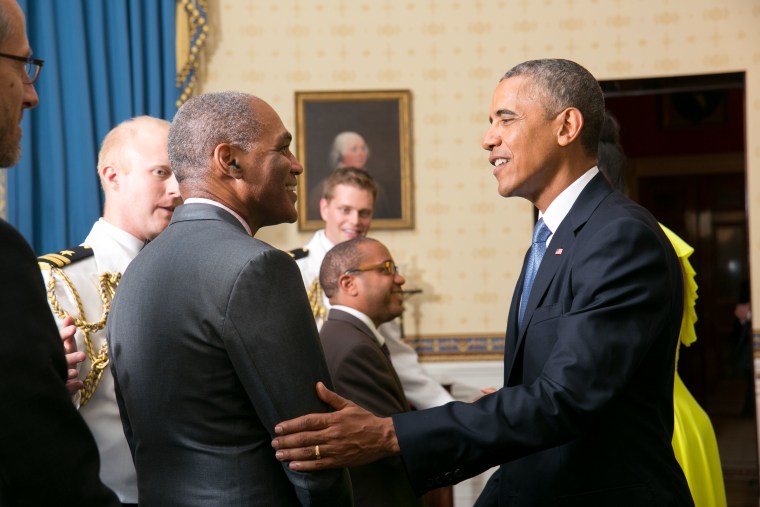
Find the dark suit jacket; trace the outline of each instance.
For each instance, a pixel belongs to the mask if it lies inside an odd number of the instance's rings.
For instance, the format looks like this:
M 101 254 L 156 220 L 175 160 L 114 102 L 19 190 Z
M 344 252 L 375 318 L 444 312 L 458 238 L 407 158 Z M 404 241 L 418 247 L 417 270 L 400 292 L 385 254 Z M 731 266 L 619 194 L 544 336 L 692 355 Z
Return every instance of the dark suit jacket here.
M 369 328 L 360 320 L 351 314 L 332 308 L 320 332 L 326 359 L 337 393 L 381 417 L 385 417 L 410 410 L 398 377 L 392 365 Z M 391 457 L 370 464 L 349 468 L 357 506 L 397 507 L 422 505 L 410 486 L 400 457 Z
M 501 463 L 501 467 L 486 487 L 478 505 L 667 506 L 692 505 L 685 479 L 672 451 L 674 358 L 682 312 L 682 280 L 678 259 L 654 218 L 645 210 L 610 188 L 600 173 L 590 181 L 556 231 L 541 264 L 527 304 L 522 331 L 517 330 L 517 316 L 524 271 L 517 284 L 510 308 L 505 349 L 505 388 L 472 404 L 455 404 L 393 418 L 405 464 L 417 491 L 462 480 Z
M 83 505 L 119 505 L 116 496 L 99 481 L 99 459 L 96 445 L 86 425 L 77 412 L 65 387 L 67 368 L 60 336 L 49 309 L 40 271 L 32 250 L 19 233 L 4 221 L 0 219 L 0 321 L 2 325 L 0 350 L 0 506 Z
M 331 382 L 298 268 L 289 255 L 247 235 L 241 224 L 228 212 L 212 205 L 196 203 L 178 207 L 167 229 L 141 251 L 122 277 L 107 326 L 113 376 L 124 428 L 136 465 L 140 503 L 146 505 L 243 506 L 350 505 L 351 491 L 346 469 L 296 474 L 276 459 L 271 445 L 275 423 L 311 412 L 324 412 L 329 409 L 316 397 L 316 381 Z

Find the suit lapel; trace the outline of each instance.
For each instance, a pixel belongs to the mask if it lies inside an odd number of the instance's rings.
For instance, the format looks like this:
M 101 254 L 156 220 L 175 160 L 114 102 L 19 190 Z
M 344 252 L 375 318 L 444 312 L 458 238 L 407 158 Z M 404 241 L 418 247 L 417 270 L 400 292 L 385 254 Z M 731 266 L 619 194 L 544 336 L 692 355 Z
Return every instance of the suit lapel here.
M 517 315 L 519 307 L 519 300 L 530 248 L 524 260 L 523 267 L 511 304 L 507 329 L 507 338 L 505 344 L 513 342 L 514 346 L 510 348 L 512 352 L 511 358 L 505 358 L 505 386 L 508 381 L 534 312 L 550 285 L 562 263 L 571 258 L 575 239 L 578 233 L 604 198 L 613 191 L 600 172 L 586 185 L 568 213 L 554 233 L 539 267 L 524 313 L 522 329 L 517 330 Z M 516 339 L 509 340 L 510 331 Z M 509 352 L 505 346 L 505 353 Z
M 387 365 L 389 370 L 396 382 L 397 391 L 396 396 L 409 411 L 411 406 L 405 396 L 402 384 L 394 367 L 390 359 L 382 349 L 374 334 L 366 324 L 354 316 L 348 313 L 335 308 L 331 308 L 328 314 L 327 320 L 342 321 L 354 326 L 360 332 L 368 336 L 382 354 L 384 360 Z

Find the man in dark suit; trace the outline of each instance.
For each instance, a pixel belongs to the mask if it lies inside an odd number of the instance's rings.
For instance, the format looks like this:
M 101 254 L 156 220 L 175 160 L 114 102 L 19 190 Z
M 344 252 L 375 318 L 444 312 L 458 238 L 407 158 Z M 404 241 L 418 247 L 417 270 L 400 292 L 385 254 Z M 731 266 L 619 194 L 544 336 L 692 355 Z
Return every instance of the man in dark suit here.
M 332 306 L 320 333 L 325 356 L 337 393 L 380 417 L 385 417 L 408 411 L 409 407 L 399 378 L 390 360 L 390 353 L 378 326 L 399 316 L 403 310 L 403 295 L 401 287 L 405 282 L 386 247 L 376 240 L 360 237 L 339 244 L 326 254 L 320 270 L 320 283 Z M 392 456 L 369 464 L 356 466 L 349 469 L 356 504 L 364 507 L 421 506 L 408 481 L 400 457 Z
M 303 471 L 362 462 L 400 453 L 415 491 L 458 482 L 501 463 L 479 499 L 478 506 L 572 505 L 583 506 L 635 505 L 680 506 L 693 505 L 685 480 L 672 452 L 674 358 L 682 311 L 682 281 L 678 259 L 655 219 L 645 210 L 612 189 L 596 167 L 597 144 L 604 113 L 603 95 L 597 81 L 582 66 L 566 60 L 539 60 L 522 63 L 505 74 L 494 92 L 490 112 L 491 124 L 483 142 L 501 195 L 525 197 L 538 208 L 540 219 L 511 303 L 506 334 L 504 388 L 471 404 L 458 403 L 384 419 L 373 417 L 319 385 L 320 396 L 340 411 L 327 416 L 318 414 L 279 424 L 274 444 L 278 458 Z M 320 444 L 321 460 L 314 462 L 311 444 Z M 308 428 L 318 431 L 289 435 Z
M 296 182 L 303 169 L 290 150 L 291 136 L 274 110 L 261 99 L 242 93 L 225 92 L 202 95 L 188 100 L 177 113 L 169 131 L 169 159 L 186 203 L 177 208 L 167 229 L 140 252 L 122 277 L 107 325 L 112 371 L 124 429 L 136 466 L 140 503 L 148 505 L 239 506 L 338 506 L 351 504 L 351 490 L 347 470 L 307 473 L 292 472 L 275 459 L 268 444 L 276 421 L 311 411 L 330 410 L 314 395 L 313 386 L 316 381 L 331 382 L 298 268 L 290 255 L 251 237 L 262 227 L 296 220 Z
M 60 336 L 46 302 L 45 292 L 35 255 L 17 230 L 0 218 L 0 317 L 3 328 L 0 340 L 1 375 L 0 386 L 0 505 L 118 505 L 117 498 L 98 480 L 99 458 L 93 438 L 74 406 L 65 385 L 68 375 L 61 338 L 72 339 L 74 329 L 68 326 Z M 32 59 L 22 11 L 14 0 L 0 0 L 0 168 L 16 165 L 21 155 L 19 124 L 25 110 L 36 106 L 39 100 L 33 86 L 43 62 Z

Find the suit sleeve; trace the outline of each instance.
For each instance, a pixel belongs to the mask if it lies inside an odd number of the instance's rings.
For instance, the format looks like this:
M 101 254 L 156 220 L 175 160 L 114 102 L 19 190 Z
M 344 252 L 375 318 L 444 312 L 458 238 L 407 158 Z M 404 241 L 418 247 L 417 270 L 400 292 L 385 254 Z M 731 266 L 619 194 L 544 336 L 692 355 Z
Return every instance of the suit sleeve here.
M 608 223 L 576 241 L 569 267 L 561 281 L 560 294 L 555 300 L 543 302 L 534 313 L 524 341 L 525 347 L 532 347 L 532 357 L 541 373 L 532 381 L 504 388 L 471 404 L 457 402 L 424 411 L 393 416 L 403 458 L 417 493 L 432 488 L 434 477 L 445 477 L 449 483 L 476 475 L 492 466 L 571 441 L 589 429 L 593 423 L 617 397 L 632 395 L 627 390 L 632 386 L 647 385 L 642 391 L 660 393 L 669 380 L 648 375 L 647 370 L 672 373 L 673 354 L 664 353 L 672 344 L 659 343 L 655 354 L 650 354 L 655 341 L 669 335 L 664 331 L 669 314 L 680 314 L 679 293 L 680 275 L 673 275 L 672 253 L 650 225 L 640 220 L 622 218 Z M 642 399 L 630 404 L 653 404 L 652 400 Z
M 224 339 L 236 372 L 262 421 L 268 428 L 273 439 L 275 423 L 302 415 L 315 412 L 325 412 L 331 409 L 317 398 L 315 387 L 319 380 L 332 389 L 332 384 L 298 269 L 294 261 L 285 253 L 278 250 L 267 250 L 254 258 L 239 275 L 230 298 L 224 333 Z M 304 506 L 351 505 L 351 489 L 347 471 L 343 469 L 311 473 L 291 472 L 284 463 L 283 467 Z
M 33 254 L 23 239 L 4 222 L 0 222 L 0 278 L 4 287 L 0 291 L 0 317 L 4 327 L 0 344 L 1 377 L 0 384 L 0 471 L 0 504 L 27 505 L 89 505 L 96 506 L 119 505 L 115 496 L 99 480 L 99 458 L 95 443 L 84 422 L 77 412 L 65 387 L 66 367 L 62 344 L 46 300 L 40 272 Z

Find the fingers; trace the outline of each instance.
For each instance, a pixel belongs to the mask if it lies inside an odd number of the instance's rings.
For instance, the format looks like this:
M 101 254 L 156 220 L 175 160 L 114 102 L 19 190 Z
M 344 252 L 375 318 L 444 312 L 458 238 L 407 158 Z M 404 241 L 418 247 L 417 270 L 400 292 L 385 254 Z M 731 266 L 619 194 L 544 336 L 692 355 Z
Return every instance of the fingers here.
M 322 382 L 317 382 L 317 392 L 318 396 L 321 400 L 329 405 L 336 410 L 340 410 L 348 406 L 351 402 L 332 391 L 327 388 Z
M 77 329 L 74 325 L 74 321 L 72 317 L 66 316 L 63 321 L 60 331 L 60 336 L 64 346 L 64 350 L 66 354 L 72 353 L 77 351 L 77 346 L 74 337 Z
M 303 416 L 278 423 L 275 427 L 275 433 L 279 435 L 285 435 L 300 432 L 320 430 L 328 427 L 328 414 L 318 413 Z M 336 410 L 340 410 L 353 404 L 327 388 L 322 382 L 318 382 L 316 386 L 318 397 L 326 403 Z
M 275 433 L 278 435 L 289 435 L 293 433 L 316 431 L 327 427 L 326 418 L 326 414 L 310 414 L 289 420 L 278 423 L 275 427 Z M 302 442 L 301 439 L 309 435 L 309 433 L 300 433 L 297 438 L 289 440 L 294 444 L 313 445 L 310 441 Z
M 83 388 L 83 382 L 78 379 L 78 373 L 76 369 L 68 369 L 68 375 L 67 380 L 65 385 L 70 395 L 74 395 L 78 392 Z
M 320 456 L 317 460 L 316 453 L 316 446 L 312 446 L 278 450 L 276 454 L 277 459 L 281 461 L 288 462 L 289 469 L 296 471 L 308 472 L 341 467 L 346 466 L 338 461 L 331 455 L 331 447 L 328 445 L 319 445 L 319 450 Z
M 85 360 L 85 352 L 75 352 L 71 353 L 66 353 L 66 360 L 68 368 L 76 368 L 77 365 Z

